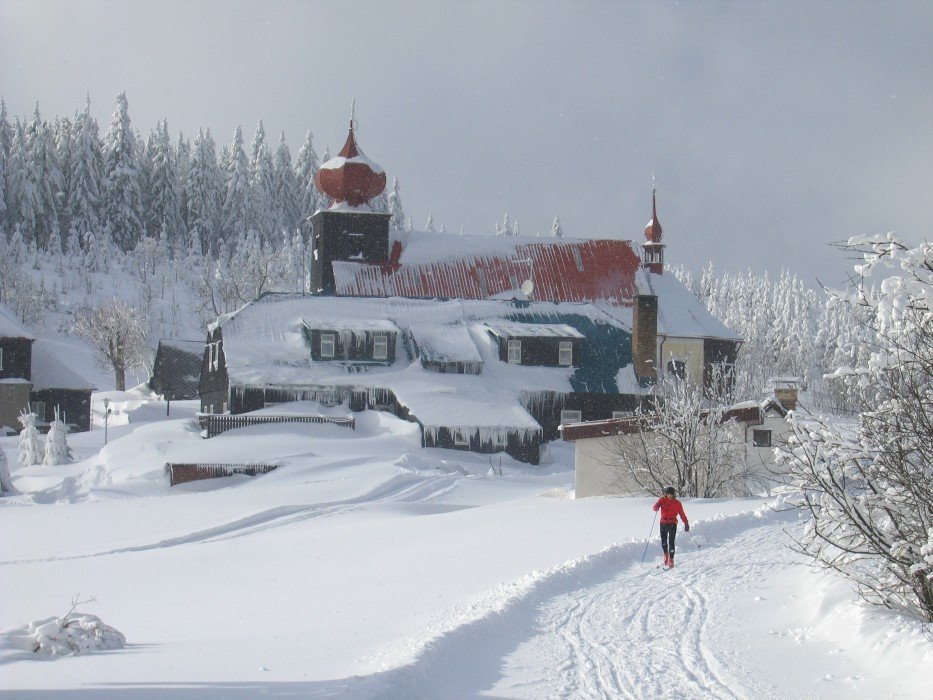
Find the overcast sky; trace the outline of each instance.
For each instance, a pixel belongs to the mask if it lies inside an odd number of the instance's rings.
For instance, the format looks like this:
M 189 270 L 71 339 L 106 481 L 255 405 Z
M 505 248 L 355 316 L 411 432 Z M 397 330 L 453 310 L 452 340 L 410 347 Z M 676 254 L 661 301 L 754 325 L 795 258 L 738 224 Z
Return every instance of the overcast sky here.
M 284 129 L 294 158 L 307 130 L 313 130 L 317 152 L 336 154 L 345 139 L 351 99 L 356 97 L 359 145 L 399 183 L 405 211 L 420 228 L 429 214 L 449 230 L 491 234 L 506 210 L 519 220 L 522 233 L 547 232 L 558 213 L 567 236 L 643 238 L 654 172 L 668 263 L 700 268 L 710 259 L 718 270 L 778 273 L 786 267 L 812 282 L 839 283 L 850 266 L 828 243 L 856 234 L 894 231 L 912 240 L 931 237 L 933 186 L 933 2 L 536 2 L 206 2 L 0 0 L 0 90 L 11 116 L 30 114 L 37 100 L 44 118 L 75 113 L 90 92 L 93 112 L 106 132 L 117 92 L 126 90 L 134 126 L 145 135 L 165 116 L 173 133 L 193 137 L 199 127 L 210 127 L 219 143 L 228 143 L 238 123 L 249 141 L 260 118 L 273 144 Z

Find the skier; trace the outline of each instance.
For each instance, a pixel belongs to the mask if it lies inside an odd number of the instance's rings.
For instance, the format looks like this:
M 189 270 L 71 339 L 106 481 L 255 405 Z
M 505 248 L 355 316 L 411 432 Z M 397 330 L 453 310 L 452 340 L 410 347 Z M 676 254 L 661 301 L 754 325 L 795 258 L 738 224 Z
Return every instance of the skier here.
M 689 532 L 690 528 L 688 520 L 681 503 L 676 497 L 676 490 L 671 485 L 664 489 L 663 494 L 653 507 L 654 511 L 660 511 L 660 529 L 662 549 L 664 554 L 664 565 L 668 567 L 674 567 L 675 542 L 677 527 L 677 516 L 679 515 L 685 526 L 685 531 Z

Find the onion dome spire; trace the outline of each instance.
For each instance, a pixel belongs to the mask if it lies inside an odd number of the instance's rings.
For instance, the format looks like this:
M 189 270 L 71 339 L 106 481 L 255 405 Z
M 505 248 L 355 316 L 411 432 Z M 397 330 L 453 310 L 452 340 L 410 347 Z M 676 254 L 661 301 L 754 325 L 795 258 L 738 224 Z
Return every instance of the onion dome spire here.
M 653 186 L 652 191 L 652 217 L 646 226 L 644 231 L 646 240 L 652 243 L 659 243 L 661 240 L 663 231 L 657 215 L 656 206 L 656 198 L 655 189 Z
M 386 184 L 386 174 L 380 166 L 367 158 L 357 145 L 354 132 L 355 123 L 352 106 L 348 137 L 339 154 L 322 165 L 317 173 L 316 182 L 318 189 L 332 199 L 335 206 L 344 203 L 352 207 L 357 207 L 365 204 L 384 191 Z

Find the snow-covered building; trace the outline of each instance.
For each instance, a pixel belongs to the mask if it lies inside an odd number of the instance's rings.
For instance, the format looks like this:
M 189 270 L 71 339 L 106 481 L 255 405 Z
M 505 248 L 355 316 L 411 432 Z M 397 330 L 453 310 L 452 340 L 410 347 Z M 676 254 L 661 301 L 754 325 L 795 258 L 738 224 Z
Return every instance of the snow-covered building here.
M 19 322 L 8 308 L 0 304 L 0 431 L 18 432 L 18 417 L 22 411 L 29 410 L 37 414 L 37 428 L 46 429 L 54 418 L 56 410 L 72 431 L 86 431 L 90 429 L 90 397 L 94 387 L 68 367 L 61 359 L 53 341 L 37 339 Z
M 204 352 L 204 340 L 163 339 L 159 343 L 155 356 L 152 375 L 147 383 L 151 390 L 171 400 L 181 400 L 198 398 L 200 374 Z
M 560 423 L 607 418 L 634 410 L 655 380 L 659 366 L 702 382 L 709 377 L 713 363 L 733 363 L 740 338 L 717 320 L 672 276 L 664 274 L 660 224 L 654 207 L 643 248 L 628 240 L 455 235 L 446 233 L 389 230 L 390 214 L 374 211 L 367 203 L 385 188 L 385 173 L 357 148 L 352 120 L 348 138 L 339 156 L 321 166 L 316 184 L 334 203 L 311 218 L 311 295 L 265 296 L 210 326 L 202 366 L 200 393 L 203 411 L 241 413 L 284 400 L 347 401 L 351 409 L 382 408 L 417 421 L 422 426 L 425 444 L 483 451 L 503 450 L 535 462 L 540 442 L 557 437 Z

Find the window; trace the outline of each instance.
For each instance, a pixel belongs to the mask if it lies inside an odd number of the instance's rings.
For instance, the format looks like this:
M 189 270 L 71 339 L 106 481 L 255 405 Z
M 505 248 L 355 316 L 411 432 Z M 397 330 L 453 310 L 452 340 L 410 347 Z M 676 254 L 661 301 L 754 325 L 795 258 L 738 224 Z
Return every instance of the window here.
M 208 370 L 214 370 L 218 369 L 219 363 L 219 359 L 220 341 L 216 341 L 208 344 L 209 364 Z
M 30 402 L 31 411 L 37 415 L 38 419 L 44 420 L 46 415 L 46 407 L 45 402 L 40 401 Z
M 323 358 L 333 358 L 335 354 L 335 344 L 336 338 L 334 333 L 322 333 L 320 337 L 320 356 Z
M 453 438 L 453 442 L 455 446 L 469 446 L 469 439 L 465 431 L 458 429 L 452 430 Z
M 507 445 L 507 434 L 503 431 L 497 431 L 493 438 L 493 443 L 495 448 L 500 448 L 504 449 Z
M 578 410 L 561 410 L 560 425 L 565 425 L 571 423 L 581 422 L 582 418 L 582 412 Z
M 3 348 L 0 348 L 0 370 L 3 370 Z
M 676 377 L 681 380 L 686 380 L 686 362 L 681 360 L 670 360 L 667 364 L 667 373 Z
M 573 345 L 572 341 L 560 341 L 559 346 L 559 365 L 565 366 L 569 366 L 573 364 Z
M 521 352 L 521 340 L 510 339 L 508 342 L 508 363 L 521 364 L 522 355 Z
M 388 339 L 386 333 L 379 333 L 374 335 L 373 340 L 373 359 L 378 360 L 386 360 L 388 356 Z
M 753 443 L 755 447 L 772 447 L 772 431 L 763 429 L 753 429 Z

